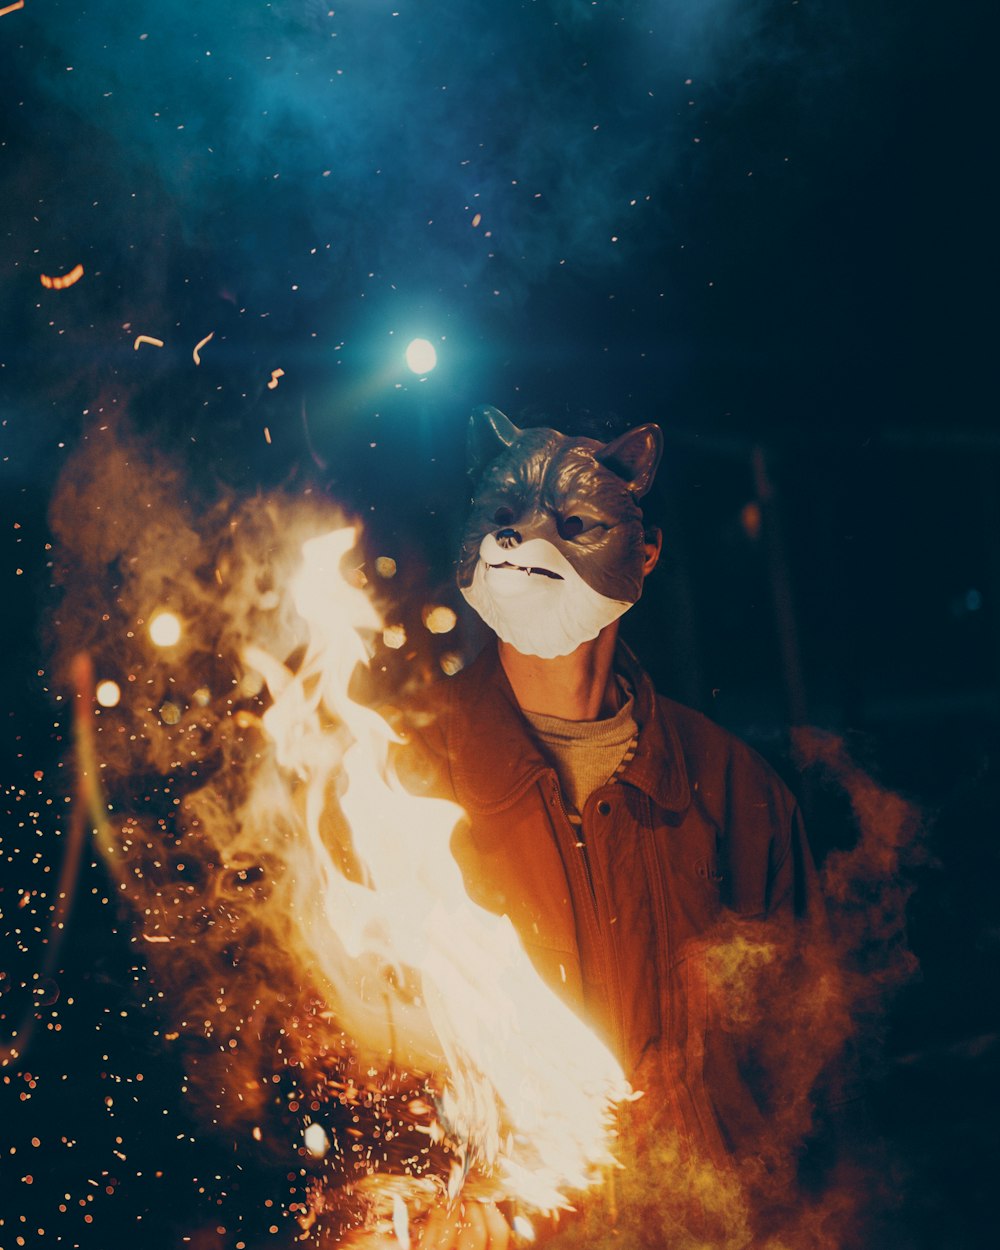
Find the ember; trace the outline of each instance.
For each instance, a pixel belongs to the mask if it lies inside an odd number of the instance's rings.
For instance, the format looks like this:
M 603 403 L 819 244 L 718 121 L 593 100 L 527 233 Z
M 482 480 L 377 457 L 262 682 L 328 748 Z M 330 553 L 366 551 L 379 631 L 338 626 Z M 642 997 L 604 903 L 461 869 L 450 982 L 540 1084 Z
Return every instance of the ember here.
M 200 349 L 208 344 L 214 338 L 214 331 L 208 334 L 196 344 L 193 350 L 193 360 L 197 367 L 201 362 Z
M 65 275 L 50 276 L 46 274 L 40 274 L 40 281 L 43 287 L 56 290 L 68 288 L 78 282 L 84 275 L 84 266 L 78 263 Z M 14 5 L 0 11 L 0 17 L 16 8 L 23 7 L 23 0 L 21 4 Z

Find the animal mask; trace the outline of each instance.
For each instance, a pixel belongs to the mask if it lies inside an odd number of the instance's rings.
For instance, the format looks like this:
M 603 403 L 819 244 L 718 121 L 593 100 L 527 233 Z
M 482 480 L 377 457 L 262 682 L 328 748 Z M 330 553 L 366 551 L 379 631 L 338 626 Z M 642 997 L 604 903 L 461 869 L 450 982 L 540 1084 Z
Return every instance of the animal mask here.
M 573 438 L 547 428 L 518 429 L 498 409 L 485 405 L 471 415 L 468 439 L 469 471 L 478 481 L 459 557 L 458 584 L 466 599 L 498 636 L 522 653 L 548 658 L 569 654 L 624 613 L 641 595 L 644 558 L 642 513 L 636 501 L 650 488 L 662 452 L 662 436 L 656 424 L 641 425 L 606 445 L 590 438 Z

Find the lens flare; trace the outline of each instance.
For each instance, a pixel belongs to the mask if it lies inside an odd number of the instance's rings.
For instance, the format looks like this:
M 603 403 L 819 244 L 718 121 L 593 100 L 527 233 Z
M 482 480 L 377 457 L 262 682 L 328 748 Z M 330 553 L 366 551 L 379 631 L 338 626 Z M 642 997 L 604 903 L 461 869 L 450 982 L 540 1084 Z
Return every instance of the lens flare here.
M 425 375 L 429 373 L 437 366 L 437 353 L 432 343 L 426 339 L 418 338 L 410 342 L 406 349 L 405 356 L 407 365 L 414 374 Z

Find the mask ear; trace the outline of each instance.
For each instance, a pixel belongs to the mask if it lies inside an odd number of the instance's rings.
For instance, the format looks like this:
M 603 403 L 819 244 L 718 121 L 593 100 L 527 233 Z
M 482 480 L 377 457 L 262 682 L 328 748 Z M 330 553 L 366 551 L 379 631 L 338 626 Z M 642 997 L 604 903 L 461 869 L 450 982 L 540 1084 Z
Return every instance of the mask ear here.
M 596 453 L 596 459 L 614 472 L 625 481 L 630 491 L 638 498 L 646 494 L 652 483 L 662 454 L 663 440 L 660 428 L 654 424 L 644 424 L 627 432 L 612 442 L 607 444 Z
M 466 466 L 468 474 L 475 479 L 479 476 L 484 468 L 503 451 L 510 447 L 521 432 L 501 411 L 490 405 L 484 405 L 475 409 L 470 417 L 467 434 L 466 451 Z

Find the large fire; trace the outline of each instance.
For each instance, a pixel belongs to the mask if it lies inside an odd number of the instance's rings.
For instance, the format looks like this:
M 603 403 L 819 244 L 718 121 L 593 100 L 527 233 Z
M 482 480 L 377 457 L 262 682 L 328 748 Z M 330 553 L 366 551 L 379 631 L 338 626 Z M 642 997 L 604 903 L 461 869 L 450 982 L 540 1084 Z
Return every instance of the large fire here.
M 294 606 L 310 632 L 305 656 L 294 672 L 251 644 L 245 660 L 263 675 L 274 700 L 262 721 L 275 753 L 276 773 L 263 772 L 253 807 L 283 819 L 292 892 L 288 922 L 322 976 L 336 1020 L 370 1061 L 443 1078 L 439 1112 L 448 1137 L 466 1144 L 466 1163 L 479 1165 L 496 1178 L 501 1193 L 542 1211 L 565 1205 L 565 1190 L 586 1188 L 608 1163 L 608 1105 L 628 1093 L 620 1068 L 605 1047 L 538 977 L 507 918 L 490 915 L 469 900 L 448 843 L 461 811 L 453 803 L 409 794 L 391 778 L 388 752 L 394 736 L 382 718 L 347 695 L 354 668 L 367 660 L 360 631 L 378 632 L 383 627 L 365 593 L 340 576 L 339 565 L 355 544 L 354 530 L 343 529 L 306 541 L 301 568 L 291 587 Z M 330 847 L 328 797 L 336 786 L 342 790 L 337 802 L 350 827 L 350 846 Z M 273 786 L 276 777 L 297 782 L 302 792 L 291 805 L 288 785 Z M 351 855 L 357 859 L 354 872 L 342 868 Z
M 370 1085 L 393 1089 L 424 1142 L 443 1146 L 437 1168 L 382 1165 L 361 1183 L 369 1228 L 405 1241 L 410 1218 L 463 1196 L 514 1203 L 520 1212 L 551 1212 L 570 1205 L 572 1194 L 596 1184 L 613 1164 L 613 1107 L 630 1093 L 616 1059 L 537 974 L 507 917 L 492 915 L 470 901 L 448 842 L 462 811 L 450 802 L 408 793 L 394 775 L 393 754 L 401 743 L 382 716 L 350 697 L 348 689 L 384 626 L 368 595 L 339 568 L 357 543 L 354 529 L 342 528 L 306 539 L 294 578 L 265 594 L 267 627 L 241 636 L 239 690 L 256 690 L 262 715 L 239 710 L 231 719 L 256 742 L 237 798 L 210 784 L 184 802 L 190 825 L 207 831 L 222 857 L 218 875 L 246 877 L 249 867 L 266 861 L 273 887 L 257 896 L 249 889 L 225 906 L 241 908 L 271 943 L 276 969 L 301 978 L 322 998 L 323 1052 L 349 1058 Z M 140 840 L 138 825 L 100 818 L 99 842 L 123 888 L 145 903 L 143 937 L 175 961 L 184 959 L 182 927 L 159 890 L 150 906 L 149 864 L 129 866 Z M 183 612 L 160 609 L 146 632 L 158 666 L 180 667 L 193 643 Z M 157 707 L 160 731 L 172 734 L 175 747 L 193 727 L 182 698 L 173 693 Z M 310 1154 L 321 1159 L 330 1144 L 314 1120 L 305 1139 Z M 322 1221 L 323 1197 L 304 1217 L 303 1228 Z M 118 701 L 96 696 L 105 716 L 122 711 Z M 205 974 L 192 950 L 191 977 Z M 166 618 L 173 628 L 168 639 L 157 633 Z

